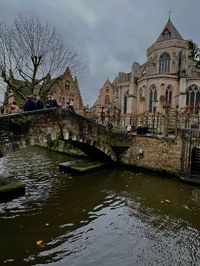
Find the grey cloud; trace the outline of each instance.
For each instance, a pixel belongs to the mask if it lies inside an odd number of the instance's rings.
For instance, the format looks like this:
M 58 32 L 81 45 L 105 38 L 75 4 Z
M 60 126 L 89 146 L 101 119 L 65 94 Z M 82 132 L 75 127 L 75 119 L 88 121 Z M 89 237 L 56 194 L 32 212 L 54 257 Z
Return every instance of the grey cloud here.
M 142 64 L 146 59 L 146 50 L 158 37 L 168 18 L 167 10 L 172 9 L 172 21 L 185 39 L 193 39 L 195 42 L 200 43 L 200 37 L 198 27 L 200 20 L 199 12 L 200 8 L 200 0 L 122 0 L 124 1 L 116 0 L 51 0 L 0 0 L 0 18 L 9 22 L 20 13 L 28 15 L 36 15 L 53 25 L 58 29 L 66 40 L 71 42 L 74 47 L 78 50 L 83 62 L 86 67 L 83 75 L 80 79 L 81 92 L 85 103 L 91 104 L 96 100 L 99 90 L 107 78 L 113 79 L 119 71 L 129 71 L 134 60 Z

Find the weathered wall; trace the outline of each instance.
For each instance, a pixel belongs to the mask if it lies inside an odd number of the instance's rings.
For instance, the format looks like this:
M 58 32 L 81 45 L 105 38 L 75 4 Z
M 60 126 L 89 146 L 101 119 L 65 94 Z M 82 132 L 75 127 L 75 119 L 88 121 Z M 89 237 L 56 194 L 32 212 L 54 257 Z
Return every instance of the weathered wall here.
M 165 138 L 159 138 L 147 136 L 121 134 L 108 131 L 107 129 L 91 120 L 75 114 L 67 112 L 57 112 L 57 110 L 40 110 L 42 111 L 29 112 L 21 114 L 17 114 L 8 116 L 0 116 L 0 152 L 4 154 L 15 149 L 32 145 L 41 145 L 45 147 L 52 146 L 51 149 L 63 151 L 67 149 L 64 143 L 74 144 L 80 149 L 90 156 L 101 158 L 97 151 L 101 152 L 109 158 L 115 159 L 123 163 L 147 168 L 159 171 L 164 170 L 173 173 L 179 173 L 180 169 L 180 162 L 182 142 L 179 136 L 175 139 Z M 63 142 L 60 145 L 60 137 Z M 125 152 L 124 152 L 127 148 L 129 149 Z
M 34 145 L 41 145 L 45 147 L 53 141 L 61 139 L 72 144 L 83 151 L 85 153 L 93 158 L 107 158 L 116 161 L 117 157 L 116 153 L 113 151 L 112 146 L 129 146 L 130 140 L 125 134 L 119 134 L 111 132 L 105 127 L 96 123 L 92 120 L 71 112 L 59 109 L 45 109 L 36 111 L 15 114 L 0 116 L 0 153 L 5 154 L 19 148 Z
M 177 174 L 180 172 L 180 164 L 181 152 L 182 142 L 179 136 L 175 139 L 165 138 L 158 138 L 146 136 L 133 136 L 132 144 L 127 151 L 121 158 L 121 162 L 126 164 L 131 165 L 147 168 L 158 171 L 164 170 L 170 173 Z
M 0 150 L 3 155 L 14 150 L 28 146 L 32 146 L 38 144 L 43 146 L 47 146 L 48 140 L 53 140 L 59 138 L 60 130 L 59 125 L 54 111 L 50 112 L 49 110 L 44 110 L 40 111 L 30 112 L 8 115 L 0 116 Z
M 65 141 L 57 139 L 58 140 L 50 141 L 45 145 L 42 145 L 45 147 L 49 149 L 50 150 L 58 152 L 63 153 L 74 156 L 87 156 L 82 151 Z M 41 147 L 41 144 L 40 145 Z

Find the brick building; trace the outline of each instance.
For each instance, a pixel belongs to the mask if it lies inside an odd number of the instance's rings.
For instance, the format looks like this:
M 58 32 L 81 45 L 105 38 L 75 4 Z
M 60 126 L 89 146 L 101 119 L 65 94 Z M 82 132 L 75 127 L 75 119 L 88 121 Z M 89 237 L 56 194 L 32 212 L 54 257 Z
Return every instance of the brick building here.
M 43 90 L 47 92 L 45 94 L 46 98 L 49 95 L 53 96 L 61 107 L 66 108 L 68 103 L 73 102 L 74 108 L 79 113 L 83 112 L 83 103 L 79 87 L 78 81 L 76 77 L 74 79 L 69 68 L 67 68 L 63 74 L 57 77 L 51 79 L 50 75 L 46 81 L 46 86 Z M 33 90 L 28 86 L 27 86 L 25 82 L 21 80 L 13 80 L 12 83 L 15 83 L 16 87 L 18 87 L 21 92 L 24 96 L 36 95 L 40 95 L 41 93 L 41 85 L 37 85 Z M 7 107 L 14 101 L 16 101 L 19 106 L 23 109 L 24 104 L 25 100 L 8 88 L 7 89 L 5 96 L 6 99 L 4 109 L 6 110 Z

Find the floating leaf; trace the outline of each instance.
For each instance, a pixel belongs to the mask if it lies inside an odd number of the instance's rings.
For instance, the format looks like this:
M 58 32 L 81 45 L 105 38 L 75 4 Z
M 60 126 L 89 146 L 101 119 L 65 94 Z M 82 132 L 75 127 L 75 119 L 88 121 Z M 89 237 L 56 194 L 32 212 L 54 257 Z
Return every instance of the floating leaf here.
M 41 246 L 44 242 L 43 240 L 40 240 L 36 241 L 37 246 Z
M 164 201 L 168 203 L 170 203 L 170 200 L 166 199 Z

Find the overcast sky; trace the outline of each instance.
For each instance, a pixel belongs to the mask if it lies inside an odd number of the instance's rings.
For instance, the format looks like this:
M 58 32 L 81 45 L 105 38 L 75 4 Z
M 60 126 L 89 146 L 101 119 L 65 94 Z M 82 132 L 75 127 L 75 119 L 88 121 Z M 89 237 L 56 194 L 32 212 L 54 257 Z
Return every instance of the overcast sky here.
M 171 19 L 178 30 L 185 39 L 191 39 L 200 45 L 200 0 L 0 0 L 0 19 L 11 23 L 18 14 L 38 16 L 56 28 L 62 34 L 64 39 L 72 44 L 79 53 L 85 66 L 85 71 L 79 81 L 82 96 L 85 104 L 92 105 L 97 98 L 98 92 L 108 77 L 112 81 L 118 72 L 129 72 L 132 64 L 135 60 L 141 64 L 145 62 L 146 58 L 146 50 L 158 37 L 168 19 L 168 11 L 172 9 Z

